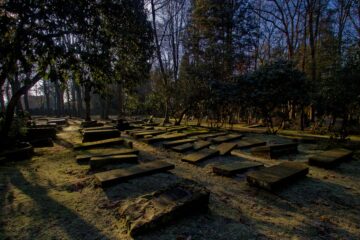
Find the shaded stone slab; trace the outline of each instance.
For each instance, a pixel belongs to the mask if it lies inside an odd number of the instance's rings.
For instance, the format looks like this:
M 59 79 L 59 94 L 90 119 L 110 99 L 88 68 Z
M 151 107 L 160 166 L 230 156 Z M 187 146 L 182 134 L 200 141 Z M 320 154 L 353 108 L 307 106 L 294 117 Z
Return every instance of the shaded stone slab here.
M 349 150 L 341 148 L 335 148 L 337 149 L 332 149 L 310 157 L 308 161 L 309 165 L 316 166 L 324 168 L 331 168 L 336 166 L 342 162 L 346 160 L 351 159 L 353 152 Z
M 129 235 L 134 236 L 144 233 L 152 229 L 159 228 L 170 223 L 179 218 L 208 210 L 209 197 L 210 193 L 206 189 L 196 185 L 176 184 L 165 189 L 124 202 L 119 209 L 120 217 L 121 222 L 127 227 L 127 231 Z
M 78 155 L 76 157 L 76 161 L 79 163 L 87 163 L 93 157 L 103 157 L 115 155 L 135 154 L 137 154 L 139 153 L 139 150 L 135 149 L 119 149 L 119 150 L 114 152 L 102 154 L 96 154 L 92 155 L 88 154 Z
M 241 149 L 245 149 L 261 146 L 265 146 L 266 144 L 266 142 L 264 141 L 253 139 L 247 139 L 245 140 L 241 140 L 237 142 L 237 147 L 235 148 Z
M 171 128 L 167 128 L 165 129 L 169 132 L 178 131 L 186 130 L 188 128 L 186 127 L 169 127 Z
M 251 153 L 256 156 L 259 156 L 269 158 L 275 158 L 285 154 L 297 153 L 298 150 L 297 149 L 298 144 L 296 143 L 289 143 L 285 144 L 280 144 L 264 146 L 257 147 L 251 148 Z
M 26 128 L 26 139 L 32 140 L 37 139 L 51 138 L 54 139 L 56 138 L 56 129 L 53 127 L 42 127 L 40 128 L 36 127 Z
M 237 146 L 237 143 L 233 143 L 229 142 L 231 143 L 224 142 L 226 143 L 222 143 L 214 148 L 216 150 L 218 150 L 220 155 L 225 155 L 227 154 Z
M 50 147 L 54 146 L 54 144 L 51 138 L 43 138 L 41 139 L 35 139 L 31 141 L 30 142 L 31 145 L 36 148 L 46 147 Z
M 182 144 L 177 146 L 171 147 L 172 150 L 178 152 L 185 152 L 190 150 L 193 149 L 193 144 L 191 143 L 184 143 L 186 144 Z
M 120 169 L 116 169 L 108 171 L 95 174 L 96 179 L 102 187 L 106 187 L 131 179 L 139 177 L 153 174 L 163 172 L 174 169 L 175 165 L 162 161 L 153 161 L 146 163 L 140 164 L 128 168 Z
M 24 142 L 19 144 L 13 149 L 11 149 L 0 153 L 0 158 L 3 158 L 3 162 L 4 160 L 5 159 L 11 161 L 16 161 L 28 159 L 32 157 L 34 153 L 34 149 L 33 146 L 28 143 Z
M 206 148 L 197 152 L 191 153 L 187 155 L 182 158 L 182 161 L 191 163 L 195 164 L 199 162 L 207 159 L 217 155 L 220 153 L 218 152 L 220 151 L 216 150 Z
M 113 139 L 110 139 L 101 141 L 93 142 L 88 143 L 78 144 L 74 146 L 74 150 L 82 150 L 94 148 L 111 146 L 116 145 L 121 145 L 125 144 L 125 140 L 121 138 L 117 138 Z
M 53 120 L 48 120 L 48 124 L 65 125 L 66 125 L 68 124 L 67 119 L 51 119 Z
M 81 122 L 81 125 L 79 125 L 83 128 L 97 127 L 104 126 L 104 124 L 103 123 L 99 123 L 95 120 L 90 120 L 92 121 L 85 121 Z
M 305 164 L 293 162 L 285 162 L 278 165 L 262 169 L 258 171 L 247 173 L 247 180 L 250 185 L 266 189 L 271 191 L 279 189 L 285 185 L 304 177 L 308 174 L 309 168 Z
M 87 130 L 83 132 L 83 138 L 82 143 L 89 142 L 97 141 L 101 140 L 120 137 L 120 133 L 118 130 L 112 129 L 108 129 L 110 130 L 95 130 L 87 131 Z
M 204 148 L 208 147 L 212 144 L 210 143 L 212 142 L 201 140 L 194 142 L 193 147 L 194 150 L 200 150 Z
M 167 131 L 161 131 L 154 130 L 150 131 L 145 131 L 130 133 L 130 135 L 131 135 L 135 138 L 142 138 L 147 135 L 159 135 L 164 133 Z
M 112 164 L 127 163 L 136 163 L 138 159 L 138 156 L 134 154 L 122 154 L 120 155 L 116 155 L 97 157 L 92 157 L 89 162 L 90 168 L 92 169 L 96 169 L 106 165 Z
M 181 139 L 187 137 L 187 134 L 185 133 L 173 133 L 171 134 L 165 134 L 158 136 L 156 136 L 152 138 L 145 139 L 144 142 L 150 143 L 154 143 L 164 141 L 176 140 Z
M 216 137 L 211 139 L 211 141 L 215 143 L 219 143 L 231 141 L 239 139 L 240 139 L 244 136 L 241 134 L 226 134 L 228 135 L 220 136 Z
M 213 138 L 226 135 L 228 133 L 224 132 L 219 132 L 217 133 L 211 133 L 198 136 L 199 139 L 204 139 Z
M 189 137 L 196 136 L 200 136 L 205 135 L 209 132 L 207 131 L 193 131 L 191 132 L 186 132 L 186 135 Z
M 92 127 L 83 129 L 81 128 L 78 130 L 82 133 L 87 131 L 102 130 L 114 130 L 116 129 L 112 126 L 102 126 L 100 127 Z
M 179 145 L 185 144 L 188 143 L 192 143 L 196 141 L 196 139 L 180 139 L 182 140 L 178 140 L 165 142 L 163 144 L 162 143 L 163 147 L 168 148 L 173 147 Z
M 221 164 L 214 166 L 213 167 L 213 172 L 217 174 L 227 176 L 231 176 L 236 174 L 245 172 L 251 169 L 257 169 L 264 166 L 262 165 L 264 164 L 255 162 L 249 161 L 239 161 L 235 162 L 226 164 Z

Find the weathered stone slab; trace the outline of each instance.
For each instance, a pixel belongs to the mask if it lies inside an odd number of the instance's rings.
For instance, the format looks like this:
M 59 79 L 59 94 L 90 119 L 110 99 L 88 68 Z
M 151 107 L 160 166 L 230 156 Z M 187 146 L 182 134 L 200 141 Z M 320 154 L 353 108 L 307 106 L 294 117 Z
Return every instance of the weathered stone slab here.
M 166 148 L 174 147 L 175 146 L 184 144 L 188 143 L 192 143 L 196 141 L 196 139 L 191 139 L 192 138 L 188 139 L 184 139 L 172 141 L 164 142 L 162 145 Z
M 150 143 L 154 143 L 164 141 L 176 140 L 181 139 L 187 137 L 187 134 L 185 133 L 172 133 L 170 134 L 165 134 L 151 138 L 145 139 L 144 142 Z
M 197 152 L 191 153 L 187 155 L 182 158 L 182 161 L 191 163 L 195 164 L 199 162 L 207 159 L 217 155 L 219 152 L 220 151 L 206 148 Z
M 345 160 L 350 159 L 352 158 L 353 152 L 349 150 L 341 148 L 335 148 L 337 149 L 333 149 L 326 151 L 314 156 L 311 156 L 308 161 L 309 165 L 321 167 L 326 168 L 331 168 L 336 166 Z
M 218 150 L 220 155 L 225 155 L 227 154 L 237 146 L 237 143 L 235 143 L 229 142 L 231 143 L 224 142 L 226 143 L 222 143 L 214 148 L 216 150 Z
M 88 142 L 98 141 L 106 139 L 115 138 L 116 138 L 120 137 L 120 133 L 119 131 L 114 129 L 112 130 L 108 129 L 110 130 L 98 130 L 84 131 L 83 134 L 83 139 L 82 141 L 83 143 Z
M 32 127 L 31 128 L 27 128 L 26 133 L 26 139 L 32 140 L 37 139 L 51 138 L 54 139 L 56 138 L 56 129 L 53 127 L 46 127 L 42 128 Z
M 198 136 L 199 139 L 204 139 L 213 138 L 226 135 L 228 133 L 224 132 L 219 132 L 217 133 L 211 133 Z
M 186 127 L 170 127 L 168 128 L 165 129 L 169 132 L 178 131 L 186 130 L 188 128 Z
M 186 132 L 186 135 L 189 137 L 196 136 L 200 136 L 205 135 L 209 132 L 207 131 L 202 130 L 198 131 Z
M 90 120 L 92 121 L 85 121 L 81 122 L 81 125 L 79 125 L 83 128 L 97 127 L 104 126 L 104 124 L 103 123 L 99 123 L 95 120 Z
M 266 144 L 266 142 L 264 141 L 253 139 L 248 139 L 244 140 L 240 140 L 238 143 L 237 141 L 237 147 L 235 148 L 241 149 L 245 149 L 261 146 L 265 146 Z
M 307 175 L 309 168 L 305 164 L 293 162 L 285 162 L 278 165 L 262 169 L 258 171 L 247 173 L 247 180 L 250 185 L 266 189 L 271 191 L 276 190 L 287 184 L 299 179 Z
M 26 142 L 18 144 L 14 149 L 11 149 L 4 152 L 0 153 L 0 158 L 5 158 L 10 161 L 17 161 L 31 158 L 33 155 L 34 151 L 33 146 L 28 143 L 24 143 Z
M 195 185 L 178 184 L 150 194 L 139 197 L 123 203 L 119 210 L 121 222 L 127 227 L 128 234 L 132 236 L 138 235 L 152 229 L 159 228 L 181 217 L 208 210 L 209 197 L 210 193 L 206 189 Z
M 194 150 L 200 150 L 204 148 L 208 147 L 212 144 L 210 143 L 212 142 L 201 140 L 194 142 L 193 147 Z
M 110 186 L 127 180 L 139 177 L 153 174 L 163 172 L 174 169 L 175 165 L 162 161 L 154 161 L 146 163 L 140 164 L 128 168 L 120 169 L 116 169 L 108 171 L 95 174 L 95 177 L 101 186 L 104 187 Z
M 220 136 L 216 137 L 211 139 L 212 142 L 217 143 L 221 143 L 235 140 L 240 139 L 244 136 L 241 134 L 226 134 L 228 135 Z
M 96 169 L 102 167 L 106 165 L 112 164 L 127 163 L 136 163 L 138 159 L 138 156 L 134 154 L 124 154 L 120 155 L 105 156 L 99 157 L 92 157 L 89 162 L 90 168 L 92 169 Z
M 275 158 L 285 154 L 297 153 L 297 148 L 298 144 L 296 143 L 289 143 L 285 144 L 279 144 L 266 146 L 262 146 L 253 148 L 251 148 L 251 153 L 256 156 L 259 156 L 269 158 Z
M 147 135 L 159 135 L 164 133 L 167 131 L 150 130 L 152 131 L 145 131 L 130 133 L 130 135 L 131 135 L 135 138 L 142 138 Z
M 57 125 L 66 125 L 68 124 L 67 119 L 50 119 L 52 120 L 48 120 L 48 124 L 52 124 L 55 123 Z
M 183 153 L 182 152 L 190 151 L 189 150 L 193 149 L 193 144 L 191 143 L 186 143 L 184 144 L 183 144 L 172 147 L 170 148 L 174 151 Z
M 87 131 L 102 130 L 117 130 L 112 126 L 102 126 L 100 127 L 92 127 L 83 129 L 81 128 L 79 129 L 80 133 L 86 132 Z
M 43 138 L 41 139 L 35 139 L 30 141 L 30 143 L 33 147 L 37 148 L 46 147 L 50 147 L 54 146 L 54 144 L 51 138 Z
M 264 164 L 255 162 L 249 161 L 239 161 L 231 163 L 218 165 L 217 165 L 213 167 L 213 172 L 217 174 L 227 176 L 231 176 L 236 174 L 245 172 L 251 169 L 257 169 L 263 166 L 263 165 Z
M 111 146 L 116 145 L 121 145 L 125 144 L 125 140 L 121 138 L 114 138 L 116 139 L 111 139 L 100 141 L 87 143 L 79 144 L 75 146 L 74 145 L 74 150 L 82 150 L 94 148 Z
M 136 154 L 136 156 L 139 152 L 139 150 L 133 149 L 119 149 L 118 151 L 110 152 L 112 153 L 98 154 L 90 155 L 86 154 L 82 155 L 77 155 L 76 157 L 76 161 L 79 163 L 86 163 L 91 160 L 90 159 L 90 158 L 95 157 L 103 157 L 115 155 L 121 155 L 132 154 Z

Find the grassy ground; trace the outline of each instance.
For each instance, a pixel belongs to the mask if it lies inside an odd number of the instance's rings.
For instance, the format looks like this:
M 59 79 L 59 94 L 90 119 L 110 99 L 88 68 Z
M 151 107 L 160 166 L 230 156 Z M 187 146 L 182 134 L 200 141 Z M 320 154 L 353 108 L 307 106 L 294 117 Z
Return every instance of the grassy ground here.
M 215 163 L 236 161 L 236 157 L 217 157 L 195 166 L 180 161 L 182 155 L 163 149 L 159 144 L 152 146 L 135 140 L 134 146 L 140 150 L 140 161 L 146 161 L 160 159 L 176 164 L 176 168 L 167 174 L 163 173 L 130 181 L 104 190 L 96 186 L 93 176 L 86 165 L 78 165 L 74 158 L 75 154 L 68 144 L 81 142 L 76 125 L 72 125 L 59 134 L 61 140 L 51 148 L 36 149 L 34 157 L 30 160 L 0 165 L 0 239 L 132 239 L 126 235 L 125 228 L 118 219 L 117 209 L 124 202 L 185 179 L 193 180 L 205 186 L 211 193 L 208 213 L 196 215 L 172 222 L 160 229 L 151 232 L 135 239 L 164 239 L 222 239 L 226 240 L 237 239 L 360 239 L 360 162 L 357 154 L 353 161 L 344 163 L 336 169 L 328 170 L 311 167 L 308 177 L 279 192 L 271 193 L 248 186 L 243 174 L 232 178 L 223 177 L 212 174 L 211 168 Z M 287 158 L 297 161 L 305 161 L 309 155 L 318 153 L 327 148 L 327 144 L 300 144 L 298 154 L 285 157 L 279 160 L 258 160 L 269 166 L 278 163 Z M 269 142 L 279 142 L 288 141 L 276 136 L 269 136 L 258 134 L 247 134 L 247 137 L 264 139 Z M 114 151 L 114 149 L 91 150 L 90 152 L 103 152 Z

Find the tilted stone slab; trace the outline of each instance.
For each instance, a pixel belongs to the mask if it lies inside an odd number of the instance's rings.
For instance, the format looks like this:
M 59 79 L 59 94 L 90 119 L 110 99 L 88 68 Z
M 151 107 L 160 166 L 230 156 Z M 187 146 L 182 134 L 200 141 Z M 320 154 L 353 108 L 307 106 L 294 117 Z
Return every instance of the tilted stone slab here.
M 139 150 L 135 149 L 119 149 L 118 151 L 110 152 L 112 153 L 98 154 L 92 154 L 94 155 L 89 154 L 77 155 L 76 157 L 76 161 L 79 163 L 87 163 L 93 157 L 103 157 L 115 155 L 121 155 L 132 154 L 136 154 L 136 156 L 139 152 Z
M 57 125 L 66 125 L 68 124 L 67 119 L 50 119 L 52 120 L 48 120 L 48 124 L 52 124 L 55 123 Z
M 128 168 L 120 169 L 116 169 L 108 171 L 95 174 L 96 179 L 103 188 L 109 186 L 126 181 L 127 180 L 135 178 L 153 174 L 163 172 L 174 169 L 175 165 L 162 161 L 153 161 L 146 163 L 140 164 Z
M 251 153 L 256 156 L 259 156 L 269 158 L 274 158 L 287 154 L 296 153 L 298 152 L 297 148 L 298 144 L 296 143 L 289 143 L 285 144 L 280 144 L 265 146 L 263 146 L 251 148 Z
M 216 137 L 211 139 L 212 142 L 216 143 L 220 143 L 232 141 L 235 140 L 240 139 L 244 136 L 241 134 L 226 134 L 228 135 L 220 136 Z
M 220 153 L 218 152 L 220 151 L 216 150 L 206 148 L 197 152 L 191 153 L 187 155 L 182 158 L 182 161 L 191 163 L 195 164 L 199 162 L 207 159 L 217 155 Z
M 96 169 L 102 167 L 106 165 L 112 164 L 129 163 L 136 163 L 138 159 L 138 156 L 134 154 L 124 154 L 120 155 L 105 156 L 99 157 L 92 157 L 89 162 L 91 170 L 92 169 Z
M 209 132 L 207 131 L 202 130 L 201 132 L 201 130 L 199 131 L 186 132 L 186 135 L 189 137 L 196 136 L 200 136 L 205 135 Z
M 247 173 L 247 180 L 250 185 L 266 189 L 271 191 L 280 189 L 283 186 L 301 178 L 307 176 L 309 169 L 306 165 L 302 163 L 290 162 L 285 162 L 278 165 L 262 169 L 258 171 Z
M 227 154 L 237 146 L 237 143 L 233 143 L 229 142 L 231 143 L 224 142 L 226 143 L 222 143 L 214 148 L 216 150 L 218 150 L 220 155 L 225 155 Z
M 81 125 L 79 125 L 83 128 L 97 127 L 104 126 L 104 124 L 103 123 L 99 123 L 95 120 L 90 120 L 92 121 L 85 121 L 81 122 Z
M 198 136 L 199 139 L 204 139 L 213 138 L 226 135 L 228 133 L 224 132 L 220 132 L 218 133 L 211 133 Z
M 40 128 L 36 127 L 26 128 L 26 139 L 32 140 L 37 139 L 51 138 L 54 139 L 56 138 L 56 129 L 53 127 L 42 127 Z
M 214 166 L 213 167 L 213 172 L 220 175 L 228 176 L 232 176 L 236 174 L 245 172 L 251 169 L 257 169 L 263 166 L 263 165 L 264 164 L 255 162 L 249 161 L 239 161 L 235 162 L 226 164 L 221 164 Z
M 349 150 L 341 148 L 335 148 L 337 149 L 332 149 L 310 157 L 308 161 L 309 165 L 316 166 L 324 168 L 331 168 L 336 166 L 342 162 L 348 159 L 351 159 L 353 152 Z
M 86 132 L 87 131 L 102 130 L 116 130 L 116 128 L 112 126 L 104 126 L 100 127 L 92 127 L 83 129 L 81 128 L 79 129 L 80 133 Z
M 160 228 L 171 223 L 176 219 L 197 213 L 206 211 L 208 209 L 209 197 L 210 193 L 204 188 L 191 184 L 176 184 L 165 189 L 157 191 L 153 193 L 123 202 L 123 205 L 119 208 L 120 220 L 127 228 L 127 233 L 132 236 L 135 236 L 156 228 Z
M 204 148 L 208 147 L 212 144 L 210 143 L 212 142 L 201 140 L 194 142 L 193 147 L 194 150 L 200 150 Z
M 173 151 L 178 152 L 185 152 L 190 150 L 193 149 L 193 144 L 191 143 L 186 143 L 184 144 L 172 147 L 171 148 Z
M 171 134 L 165 134 L 151 138 L 145 139 L 144 142 L 150 143 L 154 143 L 164 141 L 176 140 L 181 139 L 187 137 L 187 134 L 185 133 L 173 133 Z
M 169 127 L 171 128 L 167 128 L 165 129 L 169 132 L 178 131 L 186 130 L 188 128 L 186 127 Z
M 142 138 L 147 135 L 159 135 L 164 133 L 167 131 L 143 131 L 141 132 L 137 132 L 129 134 L 131 135 L 135 138 Z
M 240 140 L 238 143 L 237 141 L 237 147 L 235 148 L 241 149 L 245 149 L 261 146 L 265 146 L 266 144 L 266 142 L 264 141 L 253 139 L 248 139 L 244 140 Z
M 165 142 L 162 144 L 165 148 L 175 147 L 174 146 L 185 144 L 188 143 L 192 143 L 196 141 L 196 139 L 180 139 L 182 140 L 178 140 Z
M 114 139 L 109 139 L 101 141 L 78 144 L 74 146 L 74 150 L 84 150 L 88 149 L 105 147 L 112 146 L 125 145 L 126 141 L 122 138 L 116 138 Z
M 120 133 L 118 130 L 112 129 L 114 130 L 98 130 L 84 131 L 83 134 L 83 138 L 82 143 L 89 142 L 97 141 L 101 140 L 120 137 Z

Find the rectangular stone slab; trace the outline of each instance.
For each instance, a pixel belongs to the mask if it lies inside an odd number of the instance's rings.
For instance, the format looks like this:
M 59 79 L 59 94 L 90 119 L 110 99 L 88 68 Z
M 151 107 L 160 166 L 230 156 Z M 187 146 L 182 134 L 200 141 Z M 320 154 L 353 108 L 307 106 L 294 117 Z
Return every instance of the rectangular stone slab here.
M 177 184 L 144 196 L 129 200 L 123 202 L 119 209 L 120 220 L 127 228 L 127 233 L 133 237 L 155 228 L 160 228 L 175 221 L 176 219 L 197 213 L 206 211 L 208 209 L 209 197 L 210 193 L 204 188 L 191 184 Z
M 254 147 L 263 146 L 267 145 L 266 144 L 266 142 L 264 141 L 253 139 L 247 139 L 245 140 L 241 140 L 237 142 L 237 148 L 240 149 L 246 149 Z
M 143 132 L 138 132 L 131 134 L 129 135 L 131 135 L 135 138 L 142 138 L 147 135 L 159 135 L 164 133 L 167 131 L 141 131 Z
M 195 142 L 194 141 L 193 148 L 195 150 L 199 150 L 210 146 L 211 144 L 211 142 L 202 140 L 200 140 Z
M 216 150 L 206 148 L 197 152 L 191 153 L 187 155 L 182 158 L 182 161 L 191 163 L 195 164 L 199 162 L 207 159 L 211 157 L 216 156 L 219 152 L 220 151 Z
M 227 154 L 237 146 L 237 143 L 228 143 L 224 142 L 226 143 L 222 143 L 214 148 L 216 149 L 214 150 L 218 150 L 220 155 L 225 155 Z
M 48 120 L 48 124 L 56 123 L 54 124 L 58 125 L 66 125 L 68 124 L 67 119 L 51 119 L 53 120 Z
M 83 139 L 82 141 L 83 143 L 88 142 L 92 142 L 107 139 L 120 137 L 120 133 L 118 130 L 112 129 L 114 130 L 109 129 L 107 130 L 98 130 L 84 131 L 83 134 Z
M 219 136 L 223 136 L 227 134 L 226 132 L 221 132 L 217 133 L 211 133 L 198 136 L 199 139 L 203 139 L 214 138 Z
M 105 126 L 101 127 L 92 127 L 83 129 L 81 128 L 79 129 L 80 133 L 82 133 L 86 131 L 101 130 L 114 130 L 116 129 L 112 126 Z
M 343 161 L 351 158 L 353 154 L 353 152 L 349 150 L 340 148 L 336 148 L 338 149 L 332 149 L 310 157 L 308 161 L 309 165 L 321 167 L 326 168 L 331 168 L 336 166 Z
M 91 159 L 89 158 L 96 157 L 103 157 L 115 155 L 133 154 L 138 154 L 139 152 L 138 150 L 134 149 L 119 149 L 119 151 L 108 153 L 103 154 L 99 154 L 89 155 L 91 154 L 77 155 L 76 157 L 76 161 L 79 163 L 86 163 Z
M 81 122 L 81 125 L 79 125 L 83 128 L 97 127 L 104 126 L 104 124 L 103 123 L 99 123 L 95 120 L 90 120 L 92 121 L 85 121 Z
M 40 128 L 36 127 L 26 128 L 26 139 L 32 140 L 37 139 L 51 138 L 54 139 L 56 138 L 56 129 L 53 127 L 42 127 Z
M 280 189 L 281 187 L 285 185 L 301 178 L 307 175 L 309 168 L 305 164 L 293 162 L 285 162 L 278 165 L 262 169 L 258 171 L 247 173 L 247 180 L 250 185 L 266 189 L 271 191 Z
M 154 143 L 164 141 L 176 140 L 181 139 L 187 137 L 187 134 L 183 133 L 173 133 L 171 134 L 165 134 L 151 138 L 145 139 L 144 142 L 149 143 Z
M 231 141 L 239 139 L 243 137 L 243 135 L 241 134 L 226 134 L 228 135 L 220 136 L 216 137 L 211 139 L 211 141 L 215 143 L 219 143 Z
M 105 147 L 115 145 L 121 145 L 125 143 L 125 140 L 121 138 L 114 138 L 116 139 L 111 139 L 100 141 L 87 143 L 79 144 L 75 146 L 74 145 L 74 150 L 82 150 L 94 148 L 101 147 Z
M 134 154 L 127 154 L 123 155 L 117 155 L 98 157 L 92 157 L 89 162 L 91 170 L 92 169 L 96 169 L 109 164 L 129 163 L 136 163 L 138 159 L 138 156 Z
M 226 164 L 220 164 L 213 167 L 213 172 L 217 174 L 227 176 L 231 176 L 240 173 L 242 173 L 250 169 L 256 169 L 262 167 L 263 165 L 264 164 L 260 163 L 249 161 L 239 161 L 235 162 Z
M 146 163 L 140 164 L 128 168 L 120 169 L 116 169 L 108 171 L 95 174 L 95 177 L 102 187 L 106 187 L 131 179 L 139 177 L 153 174 L 163 172 L 174 169 L 175 165 L 162 161 L 153 161 Z
M 193 149 L 193 144 L 191 143 L 186 143 L 184 144 L 172 147 L 171 148 L 173 151 L 178 152 L 185 152 L 190 150 Z
M 185 144 L 188 143 L 192 143 L 196 141 L 196 139 L 180 139 L 182 140 L 178 140 L 165 142 L 162 144 L 165 148 L 175 147 L 174 146 Z
M 251 148 L 251 153 L 256 156 L 258 156 L 270 158 L 275 158 L 282 155 L 286 154 L 297 153 L 297 148 L 298 144 L 296 143 L 289 143 L 285 144 L 280 144 L 264 146 L 257 147 Z

